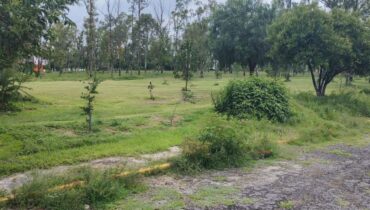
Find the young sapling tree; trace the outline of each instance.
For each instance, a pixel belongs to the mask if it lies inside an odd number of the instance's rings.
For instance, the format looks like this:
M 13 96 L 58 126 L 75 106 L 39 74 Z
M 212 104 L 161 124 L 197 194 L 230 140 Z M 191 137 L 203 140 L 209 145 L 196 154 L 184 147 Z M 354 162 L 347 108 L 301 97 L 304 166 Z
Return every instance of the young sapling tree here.
M 153 94 L 154 86 L 150 80 L 149 86 L 148 84 L 149 95 L 150 93 L 150 98 L 151 100 L 155 100 L 155 98 Z
M 97 92 L 97 88 L 100 82 L 95 76 L 94 79 L 87 84 L 87 86 L 85 86 L 85 88 L 87 92 L 86 93 L 82 93 L 81 98 L 85 100 L 86 101 L 86 105 L 80 108 L 83 110 L 83 114 L 86 115 L 86 120 L 88 127 L 88 131 L 91 132 L 92 130 L 92 120 L 94 107 L 94 103 Z

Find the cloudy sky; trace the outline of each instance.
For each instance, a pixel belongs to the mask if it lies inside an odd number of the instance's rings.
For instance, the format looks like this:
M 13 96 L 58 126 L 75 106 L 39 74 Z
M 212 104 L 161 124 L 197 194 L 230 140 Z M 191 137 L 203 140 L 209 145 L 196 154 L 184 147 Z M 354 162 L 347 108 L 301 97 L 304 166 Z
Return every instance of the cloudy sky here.
M 84 19 L 87 15 L 85 6 L 82 2 L 78 4 L 70 7 L 69 16 L 79 27 L 80 28 L 82 28 Z M 96 7 L 98 11 L 99 15 L 99 19 L 102 19 L 102 17 L 106 12 L 106 0 L 96 0 Z M 163 0 L 163 2 L 165 6 L 165 10 L 167 11 L 167 15 L 170 15 L 170 11 L 174 8 L 175 4 L 175 0 Z M 120 1 L 121 9 L 119 10 L 127 12 L 128 10 L 129 5 L 126 0 L 111 0 L 111 2 Z M 158 0 L 149 0 L 150 5 L 146 10 L 146 12 L 154 12 L 153 8 L 157 5 L 158 5 Z M 227 0 L 217 0 L 218 2 L 223 3 Z

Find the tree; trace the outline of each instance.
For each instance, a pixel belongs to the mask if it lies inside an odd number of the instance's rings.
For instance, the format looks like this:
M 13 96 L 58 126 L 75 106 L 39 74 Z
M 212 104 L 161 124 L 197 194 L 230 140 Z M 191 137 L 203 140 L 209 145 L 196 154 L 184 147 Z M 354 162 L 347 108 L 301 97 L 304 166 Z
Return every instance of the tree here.
M 132 41 L 135 47 L 134 46 L 135 51 L 134 54 L 136 55 L 137 63 L 136 65 L 138 69 L 138 74 L 140 75 L 142 56 L 141 58 L 142 51 L 143 41 L 141 33 L 142 32 L 141 28 L 141 24 L 142 12 L 148 5 L 148 1 L 146 0 L 129 0 L 129 3 L 131 3 L 131 7 L 133 16 L 134 19 L 134 13 L 135 10 L 137 13 L 137 21 L 136 30 L 134 30 L 134 23 L 133 25 L 132 23 Z M 133 18 L 133 23 L 135 22 Z M 133 37 L 136 36 L 136 38 Z
M 142 50 L 139 51 L 144 52 L 143 54 L 144 58 L 144 70 L 146 71 L 148 67 L 148 60 L 149 46 L 152 40 L 153 36 L 155 32 L 155 21 L 152 16 L 151 14 L 143 14 L 140 20 L 138 21 L 141 23 L 137 24 L 141 26 L 141 27 L 139 35 L 141 36 L 140 39 L 141 41 L 142 39 Z
M 92 130 L 92 125 L 94 105 L 96 94 L 98 94 L 97 89 L 98 86 L 100 82 L 95 76 L 92 81 L 89 82 L 87 86 L 85 86 L 85 88 L 87 92 L 81 94 L 81 98 L 85 100 L 86 101 L 86 105 L 83 107 L 81 107 L 81 108 L 86 116 L 86 121 L 88 125 L 88 131 L 91 132 Z
M 182 69 L 181 73 L 181 77 L 185 80 L 185 86 L 182 90 L 186 92 L 189 91 L 188 87 L 188 83 L 192 77 L 192 73 L 194 70 L 194 65 L 192 65 L 192 50 L 194 43 L 193 44 L 191 40 L 185 40 L 182 44 L 180 48 L 180 52 L 178 56 L 179 58 L 180 68 Z
M 266 39 L 266 28 L 272 20 L 273 16 L 273 12 L 269 6 L 257 0 L 228 0 L 225 5 L 216 10 L 211 20 L 210 35 L 211 48 L 215 57 L 223 67 L 230 68 L 233 63 L 236 62 L 249 67 L 250 75 L 253 75 L 256 71 L 257 65 L 263 65 L 266 61 L 266 56 L 265 56 L 269 49 L 269 45 Z
M 121 76 L 121 70 L 125 64 L 126 65 L 127 65 L 127 61 L 126 54 L 128 50 L 129 30 L 129 24 L 130 20 L 126 14 L 124 13 L 119 13 L 115 19 L 115 27 L 113 31 L 113 44 L 115 55 L 115 65 L 118 69 L 119 73 L 119 76 Z
M 165 19 L 164 14 L 165 10 L 163 0 L 159 0 L 158 3 L 160 5 L 155 5 L 154 8 L 156 23 L 156 34 L 158 38 L 152 43 L 153 60 L 159 71 L 159 68 L 162 74 L 164 69 L 166 64 L 170 63 L 170 56 L 171 41 L 169 35 L 168 28 L 168 24 L 165 23 Z
M 113 77 L 114 70 L 113 67 L 114 52 L 113 42 L 113 31 L 114 19 L 113 15 L 112 6 L 111 0 L 106 0 L 106 6 L 107 12 L 105 16 L 106 21 L 108 30 L 108 70 L 112 71 L 111 72 L 111 77 Z
M 65 25 L 60 23 L 54 25 L 51 30 L 51 36 L 50 41 L 48 46 L 50 49 L 50 53 L 48 57 L 51 66 L 62 74 L 65 68 L 71 68 L 73 64 L 72 65 L 73 55 L 77 50 L 75 47 L 77 43 L 77 27 L 73 25 Z
M 66 14 L 69 5 L 78 1 L 72 0 L 49 1 L 45 0 L 31 1 L 12 1 L 6 0 L 0 2 L 0 87 L 0 95 L 14 94 L 18 94 L 18 87 L 22 80 L 14 80 L 19 77 L 13 68 L 16 63 L 20 63 L 21 59 L 27 59 L 31 56 L 40 54 L 41 44 L 42 40 L 48 40 L 50 30 L 50 26 L 57 22 L 64 20 L 65 23 L 71 23 Z M 12 97 L 0 97 L 0 107 L 8 107 L 5 105 L 9 103 Z M 10 89 L 15 91 L 8 92 Z M 8 72 L 13 71 L 12 74 Z M 7 93 L 3 94 L 5 90 Z
M 95 0 L 84 0 L 84 1 L 88 15 L 88 16 L 85 22 L 85 28 L 87 36 L 86 35 L 87 51 L 88 69 L 88 73 L 91 79 L 93 76 L 94 71 L 95 73 L 96 67 L 96 59 L 95 61 L 96 55 L 96 38 L 97 40 L 96 33 L 96 17 L 97 15 L 95 5 Z
M 369 71 L 369 65 L 370 55 L 369 51 L 370 47 L 369 30 L 360 19 L 352 15 L 339 10 L 327 12 L 318 8 L 316 3 L 311 5 L 304 5 L 296 7 L 277 18 L 269 28 L 269 34 L 268 38 L 272 44 L 271 55 L 277 59 L 280 63 L 289 64 L 306 65 L 310 71 L 314 88 L 317 96 L 325 96 L 325 92 L 328 85 L 334 78 L 338 74 L 352 70 L 357 72 L 364 71 Z
M 212 59 L 209 44 L 208 35 L 208 31 L 209 19 L 206 13 L 211 9 L 212 1 L 208 4 L 204 5 L 199 1 L 195 2 L 198 6 L 195 13 L 196 17 L 196 20 L 186 28 L 184 35 L 184 39 L 189 39 L 194 43 L 192 49 L 192 65 L 196 67 L 196 71 L 200 72 L 200 77 L 203 78 L 204 76 L 204 71 L 207 67 L 211 65 Z
M 368 0 L 321 0 L 322 3 L 328 8 L 332 10 L 341 9 L 342 9 L 347 12 L 352 13 L 356 15 L 359 15 L 364 19 L 368 18 L 370 14 L 370 1 Z M 345 73 L 346 83 L 346 85 L 350 85 L 352 81 L 353 77 L 353 71 L 351 71 Z
M 189 25 L 186 29 L 184 34 L 183 39 L 188 42 L 191 43 L 191 57 L 190 64 L 193 68 L 195 72 L 196 71 L 200 72 L 201 79 L 204 75 L 204 70 L 211 61 L 211 54 L 209 50 L 208 41 L 208 20 L 206 19 L 201 19 Z
M 360 14 L 365 19 L 369 17 L 370 13 L 370 1 L 368 0 L 320 0 L 326 7 L 332 9 L 339 8 L 343 9 L 348 12 L 352 12 Z
M 172 11 L 172 15 L 173 29 L 175 34 L 174 41 L 173 46 L 174 44 L 174 54 L 173 52 L 174 60 L 174 64 L 175 74 L 179 67 L 178 56 L 179 52 L 181 43 L 180 36 L 181 34 L 188 24 L 189 14 L 190 16 L 191 10 L 189 9 L 191 1 L 192 0 L 176 0 L 176 6 L 174 11 Z

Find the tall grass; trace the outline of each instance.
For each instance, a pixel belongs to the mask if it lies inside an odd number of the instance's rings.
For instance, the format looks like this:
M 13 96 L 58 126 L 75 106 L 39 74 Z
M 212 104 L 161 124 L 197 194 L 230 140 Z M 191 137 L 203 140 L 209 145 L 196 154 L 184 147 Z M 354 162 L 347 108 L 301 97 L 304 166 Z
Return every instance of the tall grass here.
M 114 177 L 114 173 L 112 171 L 100 172 L 85 168 L 71 172 L 66 175 L 55 176 L 35 175 L 31 182 L 14 191 L 14 199 L 13 199 L 5 205 L 10 208 L 27 209 L 36 209 L 75 210 L 85 209 L 85 205 L 93 209 L 103 209 L 105 203 L 111 202 L 119 198 L 122 198 L 131 193 L 141 189 L 143 187 L 137 182 L 137 178 L 133 176 L 120 178 Z M 61 185 L 76 182 L 76 180 L 82 181 L 83 184 L 65 188 L 57 188 Z

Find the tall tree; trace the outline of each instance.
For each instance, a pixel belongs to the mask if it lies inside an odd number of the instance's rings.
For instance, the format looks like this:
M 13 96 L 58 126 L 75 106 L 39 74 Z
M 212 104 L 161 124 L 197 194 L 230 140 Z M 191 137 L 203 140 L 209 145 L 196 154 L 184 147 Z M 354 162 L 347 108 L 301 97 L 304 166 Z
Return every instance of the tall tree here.
M 172 15 L 173 29 L 175 34 L 174 41 L 174 66 L 175 72 L 179 70 L 178 61 L 178 56 L 180 48 L 181 42 L 180 37 L 189 22 L 189 17 L 191 13 L 190 6 L 190 2 L 191 4 L 192 0 L 176 0 L 176 6 L 174 11 L 172 11 Z
M 133 44 L 136 46 L 135 47 L 135 53 L 137 61 L 136 60 L 136 65 L 138 69 L 138 73 L 140 76 L 142 65 L 141 67 L 142 55 L 142 51 L 143 41 L 142 37 L 141 23 L 142 13 L 145 8 L 148 7 L 148 0 L 129 0 L 129 1 L 131 4 L 132 11 L 135 11 L 135 9 L 137 13 L 136 18 L 137 16 L 137 21 L 136 30 L 133 30 L 133 36 L 138 36 L 134 39 L 131 40 L 134 42 L 137 42 Z
M 129 31 L 130 27 L 130 18 L 124 13 L 119 13 L 115 19 L 115 27 L 113 33 L 113 44 L 115 55 L 115 65 L 119 72 L 119 76 L 121 76 L 121 72 L 122 68 L 123 68 L 125 64 L 127 69 L 127 59 L 126 54 L 128 50 Z
M 47 57 L 49 60 L 51 66 L 62 74 L 65 69 L 71 69 L 73 65 L 73 57 L 77 50 L 77 27 L 73 25 L 65 25 L 60 23 L 53 26 L 51 30 L 51 38 L 48 46 L 50 49 L 50 53 Z
M 191 66 L 194 66 L 194 71 L 199 71 L 201 79 L 204 75 L 204 70 L 211 62 L 211 55 L 208 44 L 208 24 L 209 22 L 207 18 L 202 18 L 201 15 L 205 12 L 201 12 L 199 8 L 197 10 L 197 19 L 191 24 L 186 28 L 183 37 L 183 39 L 191 44 L 191 58 L 190 63 L 191 61 Z
M 154 58 L 157 69 L 160 69 L 161 73 L 163 73 L 164 66 L 165 66 L 169 59 L 170 43 L 168 28 L 168 24 L 166 23 L 165 14 L 165 7 L 163 1 L 164 0 L 159 0 L 157 5 L 154 6 L 155 17 L 156 23 L 156 33 L 158 37 L 157 41 L 154 41 L 152 47 L 154 48 L 153 52 L 155 52 L 154 56 L 152 57 Z
M 266 28 L 271 22 L 273 17 L 273 13 L 269 5 L 265 4 L 258 0 L 228 0 L 225 5 L 216 10 L 211 20 L 211 25 L 210 38 L 212 51 L 216 59 L 218 59 L 221 64 L 228 68 L 236 61 L 244 66 L 248 66 L 250 71 L 250 75 L 253 75 L 256 71 L 256 66 L 265 64 L 267 58 L 266 54 L 269 49 L 269 45 L 266 39 Z
M 114 70 L 113 65 L 114 56 L 113 37 L 114 20 L 113 11 L 113 6 L 111 0 L 105 0 L 106 4 L 106 9 L 107 9 L 105 17 L 108 31 L 108 70 L 112 71 L 111 72 L 111 77 L 113 77 Z
M 96 18 L 97 14 L 95 4 L 95 0 L 84 0 L 88 16 L 85 22 L 85 30 L 87 35 L 86 36 L 87 49 L 88 71 L 89 76 L 92 78 L 94 73 L 96 70 L 96 50 L 97 46 L 96 43 L 97 39 L 96 34 Z
M 317 5 L 313 5 L 299 6 L 285 13 L 275 20 L 269 29 L 269 39 L 272 44 L 271 54 L 283 63 L 292 64 L 306 65 L 310 71 L 314 88 L 317 96 L 325 96 L 326 88 L 334 78 L 338 74 L 352 70 L 358 72 L 369 71 L 370 51 L 370 43 L 369 30 L 360 19 L 355 17 L 348 13 L 338 10 L 329 13 L 323 10 L 319 9 Z

